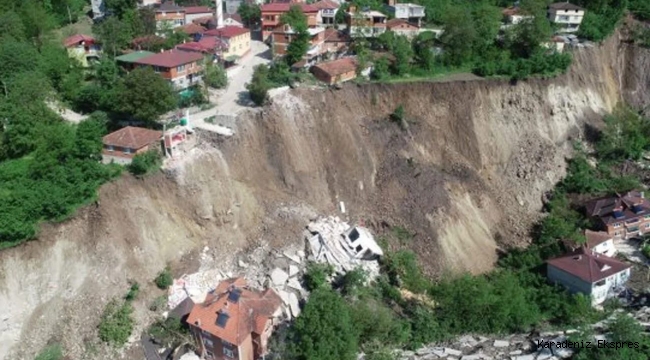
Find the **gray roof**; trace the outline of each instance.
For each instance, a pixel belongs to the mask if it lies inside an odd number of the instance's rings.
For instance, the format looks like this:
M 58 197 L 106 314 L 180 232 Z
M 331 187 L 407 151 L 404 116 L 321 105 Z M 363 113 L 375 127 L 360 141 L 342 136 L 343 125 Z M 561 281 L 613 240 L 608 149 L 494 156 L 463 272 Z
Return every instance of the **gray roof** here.
M 574 4 L 572 4 L 568 2 L 557 2 L 559 3 L 554 3 L 549 5 L 549 8 L 556 10 L 584 10 L 583 8 Z

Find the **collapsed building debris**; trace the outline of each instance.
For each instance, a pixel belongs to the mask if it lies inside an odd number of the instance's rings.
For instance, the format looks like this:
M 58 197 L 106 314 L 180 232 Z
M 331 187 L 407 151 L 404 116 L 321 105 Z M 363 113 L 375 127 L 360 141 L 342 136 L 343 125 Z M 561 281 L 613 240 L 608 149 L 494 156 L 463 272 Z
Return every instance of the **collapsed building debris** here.
M 351 226 L 337 217 L 320 217 L 309 224 L 306 236 L 308 247 L 311 252 L 310 260 L 331 265 L 337 273 L 345 273 L 356 268 L 362 268 L 371 279 L 379 275 L 379 264 L 377 260 L 383 255 L 383 251 L 375 241 L 369 230 L 360 226 Z

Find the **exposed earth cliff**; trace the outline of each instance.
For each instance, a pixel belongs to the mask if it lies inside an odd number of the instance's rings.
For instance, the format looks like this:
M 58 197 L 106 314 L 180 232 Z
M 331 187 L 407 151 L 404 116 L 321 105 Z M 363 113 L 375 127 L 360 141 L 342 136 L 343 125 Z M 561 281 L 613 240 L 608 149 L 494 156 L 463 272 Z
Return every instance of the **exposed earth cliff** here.
M 633 49 L 614 36 L 600 47 L 577 50 L 571 72 L 556 79 L 520 82 L 488 81 L 347 85 L 340 90 L 298 89 L 274 96 L 273 104 L 260 112 L 251 112 L 237 119 L 236 136 L 221 141 L 205 137 L 201 147 L 170 171 L 141 180 L 126 176 L 101 188 L 99 203 L 82 209 L 76 217 L 62 224 L 44 225 L 38 240 L 0 252 L 0 359 L 30 359 L 49 340 L 62 342 L 71 359 L 120 357 L 91 346 L 102 309 L 111 298 L 123 296 L 131 279 L 146 285 L 136 306 L 136 316 L 141 324 L 151 316 L 146 308 L 155 290 L 148 284 L 169 261 L 178 272 L 196 269 L 195 254 L 207 245 L 225 259 L 264 240 L 276 247 L 301 241 L 300 233 L 312 214 L 339 214 L 341 200 L 351 221 L 362 221 L 379 233 L 397 224 L 416 234 L 406 246 L 416 250 L 425 269 L 433 275 L 447 270 L 479 272 L 491 269 L 499 248 L 526 243 L 531 223 L 538 217 L 544 194 L 564 175 L 565 159 L 570 153 L 573 139 L 583 136 L 586 126 L 598 126 L 601 116 L 623 100 L 637 106 L 648 105 L 650 50 Z M 405 108 L 409 125 L 405 131 L 387 117 L 400 103 Z

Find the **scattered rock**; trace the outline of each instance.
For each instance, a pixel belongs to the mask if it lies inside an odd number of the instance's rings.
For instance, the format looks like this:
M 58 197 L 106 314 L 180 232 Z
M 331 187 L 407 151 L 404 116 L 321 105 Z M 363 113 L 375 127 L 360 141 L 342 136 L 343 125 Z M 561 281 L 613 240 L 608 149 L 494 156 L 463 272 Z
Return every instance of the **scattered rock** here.
M 302 287 L 299 281 L 295 278 L 290 278 L 287 284 L 287 286 L 296 290 L 301 291 L 302 289 Z
M 291 312 L 291 314 L 295 317 L 299 316 L 300 312 L 299 302 L 297 296 L 293 293 L 289 293 L 289 305 Z
M 493 344 L 493 346 L 499 348 L 503 347 L 507 347 L 511 345 L 510 344 L 508 341 L 502 340 L 495 340 Z
M 302 261 L 301 260 L 298 256 L 291 254 L 287 252 L 284 252 L 284 256 L 292 261 L 297 264 L 301 264 Z
M 240 259 L 239 258 L 238 263 L 239 267 L 243 268 L 247 268 L 248 266 L 248 264 L 244 261 Z
M 450 348 L 444 348 L 444 353 L 447 355 L 456 356 L 460 356 L 462 355 L 462 351 L 457 350 Z
M 297 266 L 293 265 L 289 265 L 289 276 L 292 277 L 298 274 L 299 270 L 299 268 Z
M 271 273 L 270 275 L 273 285 L 278 286 L 282 286 L 286 283 L 289 278 L 289 275 L 284 271 L 278 268 L 275 268 Z

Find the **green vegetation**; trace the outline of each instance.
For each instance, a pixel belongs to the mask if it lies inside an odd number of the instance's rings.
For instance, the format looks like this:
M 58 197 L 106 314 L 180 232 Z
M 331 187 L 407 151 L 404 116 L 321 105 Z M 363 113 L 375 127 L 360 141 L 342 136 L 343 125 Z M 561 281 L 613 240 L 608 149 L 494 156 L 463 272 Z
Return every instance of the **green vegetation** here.
M 609 341 L 627 344 L 629 342 L 638 344 L 637 348 L 634 344 L 631 348 L 628 346 L 616 348 L 591 348 L 577 349 L 577 353 L 571 358 L 577 360 L 598 360 L 615 359 L 638 360 L 646 360 L 650 354 L 650 341 L 643 334 L 644 330 L 640 324 L 631 317 L 619 314 L 609 327 L 610 332 Z M 593 334 L 584 333 L 576 337 L 576 339 L 585 339 Z
M 251 100 L 257 105 L 260 106 L 264 105 L 268 100 L 268 92 L 273 86 L 269 79 L 269 66 L 262 64 L 256 66 L 250 83 L 246 84 L 246 87 L 249 92 Z
M 260 21 L 261 17 L 261 10 L 259 5 L 255 4 L 250 4 L 243 1 L 237 10 L 237 12 L 243 21 L 245 26 L 250 27 L 257 25 Z
M 35 360 L 60 360 L 63 358 L 63 354 L 61 346 L 58 344 L 53 344 L 55 345 L 50 345 L 46 347 L 36 356 Z
M 312 262 L 308 264 L 306 272 L 304 276 L 304 280 L 306 287 L 309 291 L 313 291 L 319 288 L 324 287 L 328 285 L 327 280 L 331 276 L 333 272 L 333 268 L 331 266 Z
M 113 299 L 106 307 L 103 312 L 99 326 L 99 336 L 102 341 L 106 342 L 115 347 L 119 347 L 126 343 L 133 330 L 134 325 L 134 321 L 132 317 L 133 309 L 129 301 L 121 302 Z
M 157 276 L 154 281 L 158 288 L 164 290 L 166 289 L 173 284 L 173 278 L 170 270 L 167 266 L 165 269 L 160 272 Z
M 139 285 L 137 282 L 134 282 L 127 293 L 124 298 L 127 301 L 132 301 L 136 299 L 138 295 L 140 290 Z
M 165 309 L 168 300 L 166 295 L 162 295 L 157 297 L 153 300 L 149 306 L 149 310 L 155 312 Z
M 142 176 L 152 172 L 160 168 L 162 162 L 162 158 L 158 150 L 150 150 L 143 153 L 137 154 L 133 157 L 132 161 L 127 167 L 132 174 L 136 176 Z
M 307 18 L 299 5 L 293 5 L 288 12 L 282 15 L 280 19 L 281 23 L 284 24 L 289 25 L 293 31 L 292 38 L 286 50 L 286 54 L 284 59 L 289 66 L 301 60 L 309 48 L 310 36 L 308 32 L 308 27 Z
M 177 100 L 170 83 L 157 74 L 149 67 L 144 68 L 140 67 L 128 73 L 124 78 L 117 91 L 119 95 L 120 106 L 119 111 L 130 114 L 136 119 L 150 122 L 156 120 L 161 115 L 176 108 L 176 104 Z
M 225 88 L 228 84 L 228 79 L 227 74 L 224 68 L 220 65 L 208 64 L 206 68 L 204 76 L 204 81 L 206 85 L 212 88 L 216 89 L 220 89 Z
M 169 317 L 165 319 L 160 319 L 150 326 L 148 330 L 149 335 L 164 346 L 170 348 L 175 348 L 183 344 L 192 344 L 193 342 L 188 328 L 184 326 L 178 318 L 173 317 Z

